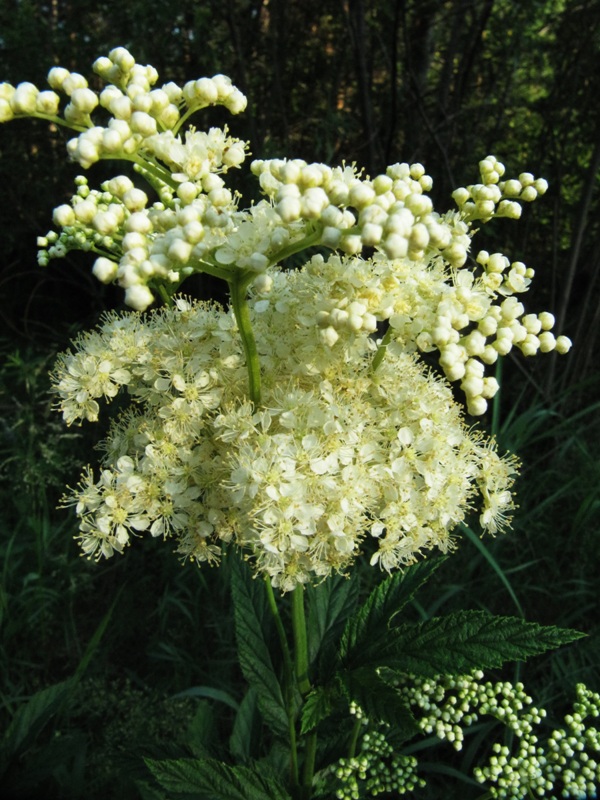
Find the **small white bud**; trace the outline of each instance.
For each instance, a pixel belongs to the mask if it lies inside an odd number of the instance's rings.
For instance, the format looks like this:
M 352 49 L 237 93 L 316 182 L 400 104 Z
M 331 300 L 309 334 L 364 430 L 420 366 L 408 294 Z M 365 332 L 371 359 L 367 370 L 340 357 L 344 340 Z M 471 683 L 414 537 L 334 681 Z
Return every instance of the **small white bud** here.
M 320 337 L 324 344 L 329 347 L 333 347 L 339 338 L 339 335 L 335 329 L 331 326 L 320 329 Z
M 553 334 L 549 331 L 544 331 L 538 335 L 540 346 L 540 350 L 544 353 L 549 352 L 555 349 L 556 345 L 556 340 Z
M 572 343 L 570 339 L 563 335 L 561 335 L 556 338 L 556 343 L 555 350 L 560 354 L 565 354 L 572 348 Z
M 61 90 L 64 81 L 70 74 L 68 70 L 64 68 L 60 67 L 54 67 L 48 72 L 47 80 L 52 89 Z
M 510 179 L 502 185 L 502 191 L 504 196 L 510 198 L 514 198 L 518 197 L 522 190 L 523 186 L 519 180 L 514 179 Z
M 538 194 L 536 190 L 533 185 L 529 185 L 524 188 L 520 195 L 519 199 L 525 202 L 533 202 L 537 198 Z
M 43 91 L 38 94 L 36 101 L 36 112 L 51 116 L 57 115 L 60 101 L 59 95 L 52 91 Z
M 39 92 L 37 88 L 34 84 L 27 82 L 23 82 L 18 85 L 14 93 L 10 99 L 10 107 L 15 114 L 25 114 L 29 115 L 34 113 L 36 109 L 36 102 Z
M 283 222 L 290 223 L 299 219 L 301 214 L 301 204 L 299 199 L 294 197 L 285 197 L 277 203 L 276 210 Z
M 375 192 L 373 188 L 358 180 L 357 180 L 350 186 L 348 201 L 349 205 L 359 209 L 372 203 L 375 198 Z
M 77 88 L 72 92 L 71 99 L 71 104 L 75 106 L 80 113 L 85 114 L 91 113 L 98 105 L 98 95 L 89 88 Z
M 187 263 L 192 253 L 192 244 L 181 238 L 176 238 L 170 245 L 168 249 L 168 256 L 175 261 L 182 263 Z
M 524 341 L 519 345 L 522 353 L 526 356 L 534 356 L 540 348 L 540 343 L 538 338 L 532 334 L 528 334 Z
M 194 82 L 193 86 L 196 100 L 202 103 L 209 105 L 216 103 L 218 99 L 218 89 L 213 80 L 209 78 L 202 78 Z
M 355 255 L 361 252 L 363 245 L 360 236 L 356 235 L 349 235 L 347 236 L 343 236 L 340 242 L 339 246 L 342 251 L 349 255 Z
M 53 214 L 53 222 L 60 227 L 64 227 L 72 225 L 75 223 L 75 214 L 72 207 L 66 204 L 64 204 L 54 209 Z
M 263 272 L 267 268 L 269 264 L 269 259 L 263 254 L 258 252 L 254 252 L 250 257 L 249 262 L 249 268 L 257 272 Z
M 487 409 L 487 403 L 486 399 L 482 395 L 477 397 L 469 397 L 467 401 L 467 407 L 468 413 L 474 416 L 479 416 L 485 413 Z
M 157 124 L 155 119 L 148 114 L 141 111 L 134 111 L 131 116 L 130 125 L 132 131 L 139 133 L 144 137 L 148 137 L 157 133 Z
M 318 218 L 323 210 L 329 205 L 329 199 L 323 189 L 319 187 L 311 187 L 302 195 L 301 202 L 301 213 L 302 217 L 310 219 Z
M 263 272 L 257 276 L 255 280 L 253 285 L 256 291 L 261 294 L 266 294 L 270 292 L 273 284 L 273 280 L 271 276 Z
M 373 247 L 378 245 L 381 241 L 383 234 L 383 228 L 379 225 L 371 223 L 367 223 L 362 228 L 360 236 L 364 245 Z
M 138 311 L 143 311 L 151 305 L 154 300 L 152 293 L 147 286 L 139 284 L 134 284 L 134 285 L 127 287 L 125 293 L 125 303 L 129 306 Z
M 133 187 L 125 192 L 122 197 L 122 200 L 126 208 L 131 212 L 143 210 L 148 202 L 148 198 L 143 190 Z
M 338 228 L 330 226 L 326 226 L 323 230 L 321 238 L 321 243 L 327 247 L 334 249 L 338 248 L 342 235 L 342 231 Z
M 452 197 L 458 206 L 461 207 L 470 199 L 470 193 L 466 188 L 462 187 L 457 189 L 452 193 Z
M 117 65 L 121 71 L 126 73 L 131 71 L 135 65 L 135 60 L 131 53 L 124 47 L 120 46 L 112 49 L 109 53 L 108 56 L 111 62 Z
M 197 185 L 189 181 L 185 181 L 177 186 L 177 195 L 182 202 L 190 205 L 197 196 L 199 192 Z
M 114 262 L 104 257 L 98 257 L 94 263 L 92 270 L 95 277 L 103 283 L 108 284 L 115 280 L 117 275 L 118 265 Z
M 555 323 L 555 319 L 554 315 L 549 312 L 542 312 L 538 315 L 538 319 L 541 325 L 541 327 L 544 331 L 548 331 L 553 328 Z
M 388 258 L 392 259 L 403 258 L 407 256 L 408 250 L 408 242 L 406 238 L 396 233 L 387 236 L 383 243 L 383 248 Z

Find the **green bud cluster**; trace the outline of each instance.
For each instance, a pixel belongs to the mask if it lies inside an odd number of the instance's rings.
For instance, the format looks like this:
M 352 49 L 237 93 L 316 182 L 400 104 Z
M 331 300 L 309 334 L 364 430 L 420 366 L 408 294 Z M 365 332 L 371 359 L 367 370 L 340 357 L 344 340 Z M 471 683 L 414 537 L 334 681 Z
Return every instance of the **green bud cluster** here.
M 368 721 L 364 720 L 366 731 L 361 739 L 359 753 L 354 756 L 340 759 L 326 771 L 327 775 L 321 774 L 320 783 L 327 776 L 326 784 L 331 794 L 331 778 L 335 781 L 334 797 L 338 800 L 357 800 L 363 797 L 375 797 L 382 794 L 404 795 L 425 786 L 425 780 L 416 774 L 417 760 L 414 756 L 407 756 L 395 752 L 389 741 L 389 726 L 381 724 L 375 729 L 368 726 Z
M 500 800 L 538 796 L 550 799 L 595 797 L 600 783 L 600 731 L 586 720 L 600 717 L 600 696 L 579 683 L 573 713 L 565 716 L 565 727 L 552 731 L 546 742 L 541 743 L 537 728 L 547 716 L 545 709 L 536 707 L 521 683 L 483 681 L 483 672 L 475 671 L 467 675 L 439 676 L 433 679 L 407 676 L 397 684 L 416 718 L 422 732 L 450 742 L 457 751 L 462 749 L 467 728 L 484 716 L 494 717 L 514 734 L 514 747 L 496 742 L 491 747 L 491 754 L 486 765 L 474 768 L 474 778 L 488 787 L 490 797 Z

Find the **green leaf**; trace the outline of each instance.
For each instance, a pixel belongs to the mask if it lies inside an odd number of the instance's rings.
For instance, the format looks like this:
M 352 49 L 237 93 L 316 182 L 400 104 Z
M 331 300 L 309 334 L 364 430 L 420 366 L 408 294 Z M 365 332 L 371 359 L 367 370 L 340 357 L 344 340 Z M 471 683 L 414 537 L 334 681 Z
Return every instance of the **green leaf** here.
M 365 647 L 362 651 L 354 650 L 346 666 L 352 671 L 360 667 L 387 667 L 396 671 L 424 676 L 461 673 L 477 668 L 484 669 L 498 668 L 507 661 L 524 660 L 580 638 L 586 634 L 573 630 L 541 625 L 513 617 L 494 616 L 482 611 L 457 611 L 449 615 L 414 624 L 403 624 L 389 632 L 388 640 L 384 647 Z
M 210 800 L 290 800 L 290 796 L 274 777 L 267 773 L 265 767 L 261 765 L 260 770 L 242 766 L 232 767 L 213 759 L 176 759 L 163 761 L 146 760 L 146 764 L 162 788 L 170 792 L 193 794 L 200 798 Z
M 403 572 L 397 572 L 380 583 L 371 593 L 360 609 L 348 620 L 341 640 L 340 655 L 342 659 L 351 658 L 353 653 L 361 651 L 366 643 L 374 650 L 387 641 L 391 622 L 413 597 L 419 588 L 426 582 L 445 559 L 426 559 L 408 568 Z
M 10 761 L 26 750 L 40 733 L 51 718 L 61 707 L 68 694 L 72 689 L 72 681 L 67 681 L 51 686 L 35 694 L 23 705 L 19 707 L 9 725 L 1 740 L 1 752 L 0 775 L 4 773 Z
M 374 669 L 365 668 L 341 673 L 340 677 L 349 698 L 356 703 L 370 720 L 389 724 L 392 728 L 394 737 L 396 743 L 407 741 L 419 733 L 419 728 L 400 691 L 383 680 Z
M 256 739 L 256 726 L 258 715 L 256 691 L 250 687 L 240 705 L 234 721 L 233 729 L 229 741 L 229 750 L 236 761 L 245 761 L 250 758 L 252 750 L 252 746 Z
M 320 686 L 313 689 L 308 695 L 302 708 L 301 725 L 301 734 L 304 734 L 312 730 L 322 721 L 331 715 L 335 709 L 336 705 L 343 696 L 337 683 L 332 683 L 325 686 Z
M 233 562 L 232 577 L 232 588 L 236 634 L 240 664 L 245 678 L 257 694 L 258 704 L 265 721 L 275 735 L 288 736 L 288 719 L 282 691 L 271 657 L 267 632 L 271 619 L 264 585 L 261 580 L 254 580 L 249 571 L 240 558 Z
M 333 644 L 331 640 L 337 640 L 340 629 L 354 608 L 358 592 L 359 584 L 340 575 L 335 575 L 315 586 L 308 586 L 306 592 L 308 615 L 308 643 L 309 659 L 312 664 L 322 648 L 326 649 Z M 335 651 L 337 647 L 331 647 Z
M 185 737 L 186 745 L 194 756 L 198 758 L 208 757 L 215 754 L 214 744 L 218 741 L 216 727 L 215 712 L 212 704 L 207 701 L 200 701 L 197 705 L 194 716 L 187 728 Z
M 194 686 L 173 695 L 173 699 L 192 697 L 198 697 L 211 699 L 225 704 L 232 708 L 236 712 L 239 707 L 238 702 L 227 692 L 214 687 L 206 686 Z

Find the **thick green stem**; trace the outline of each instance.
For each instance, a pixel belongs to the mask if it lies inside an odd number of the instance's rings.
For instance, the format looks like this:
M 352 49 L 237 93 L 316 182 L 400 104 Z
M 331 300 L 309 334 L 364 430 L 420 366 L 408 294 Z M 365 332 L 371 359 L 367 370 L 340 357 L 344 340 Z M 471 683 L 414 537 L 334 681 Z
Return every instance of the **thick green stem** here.
M 296 678 L 300 693 L 304 696 L 310 692 L 311 687 L 308 675 L 308 651 L 306 623 L 304 605 L 304 589 L 302 584 L 298 584 L 292 593 L 292 621 L 294 637 L 294 651 Z
M 307 631 L 304 602 L 304 587 L 298 583 L 292 594 L 292 624 L 294 636 L 294 654 L 295 674 L 298 688 L 304 699 L 310 692 L 312 687 L 309 678 L 308 670 L 309 664 Z M 310 800 L 314 775 L 317 746 L 317 734 L 314 730 L 307 735 L 304 756 L 304 764 L 300 797 L 304 800 Z
M 267 575 L 265 579 L 268 601 L 274 620 L 283 656 L 284 698 L 288 720 L 288 727 L 290 743 L 290 769 L 292 787 L 299 788 L 299 775 L 296 730 L 296 722 L 294 704 L 294 670 L 292 658 L 283 624 L 270 580 Z
M 249 309 L 246 297 L 247 280 L 242 272 L 238 278 L 237 274 L 229 283 L 231 302 L 242 340 L 247 365 L 249 384 L 249 393 L 251 401 L 255 407 L 260 404 L 261 394 L 261 386 L 260 367 L 256 342 L 251 324 Z
M 348 751 L 348 759 L 355 757 L 359 735 L 362 727 L 362 722 L 360 718 L 356 718 L 353 726 L 351 738 Z
M 314 731 L 307 736 L 306 743 L 305 756 L 302 783 L 302 794 L 303 800 L 310 800 L 312 793 L 312 787 L 314 775 L 317 749 L 317 733 Z

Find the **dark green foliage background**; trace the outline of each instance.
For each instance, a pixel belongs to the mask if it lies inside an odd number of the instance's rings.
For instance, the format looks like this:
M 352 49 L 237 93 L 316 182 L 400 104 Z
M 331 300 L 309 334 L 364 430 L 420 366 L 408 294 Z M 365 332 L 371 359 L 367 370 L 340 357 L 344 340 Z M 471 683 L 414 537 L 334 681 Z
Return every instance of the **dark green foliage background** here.
M 519 224 L 499 220 L 482 233 L 478 246 L 500 251 L 536 269 L 536 282 L 524 301 L 531 311 L 551 310 L 575 346 L 569 356 L 506 359 L 496 428 L 500 444 L 523 457 L 514 531 L 478 546 L 469 536 L 404 612 L 412 622 L 469 607 L 587 631 L 588 639 L 502 674 L 523 679 L 537 702 L 553 704 L 559 716 L 575 681 L 600 689 L 598 486 L 600 482 L 597 348 L 600 328 L 600 70 L 600 4 L 599 0 L 167 0 L 151 4 L 144 0 L 2 0 L 0 7 L 0 80 L 33 82 L 43 89 L 48 68 L 58 64 L 92 77 L 91 62 L 119 44 L 128 47 L 139 62 L 156 66 L 161 82 L 189 80 L 223 71 L 249 96 L 248 112 L 230 120 L 209 111 L 196 124 L 229 124 L 232 134 L 250 140 L 253 157 L 300 157 L 310 161 L 355 161 L 373 175 L 395 161 L 421 161 L 433 179 L 436 208 L 451 208 L 451 189 L 478 180 L 477 161 L 493 152 L 512 175 L 527 170 L 550 181 L 549 193 L 525 211 Z M 132 784 L 143 757 L 187 756 L 196 712 L 214 711 L 214 731 L 196 733 L 212 742 L 229 736 L 233 713 L 220 691 L 239 704 L 245 683 L 234 653 L 228 559 L 219 570 L 183 568 L 162 542 L 147 542 L 120 558 L 96 566 L 78 558 L 72 515 L 55 509 L 64 484 L 76 482 L 80 464 L 95 460 L 96 429 L 65 429 L 48 403 L 46 371 L 77 329 L 95 324 L 102 310 L 121 306 L 121 293 L 92 279 L 88 258 L 75 254 L 42 270 L 36 263 L 36 237 L 50 229 L 52 208 L 69 199 L 79 167 L 65 160 L 65 134 L 40 121 L 23 120 L 0 126 L 0 573 L 0 732 L 28 696 L 87 667 L 68 706 L 14 769 L 28 774 L 57 737 L 67 743 L 37 776 L 48 797 L 141 797 Z M 212 696 L 171 699 L 194 685 L 215 690 Z M 256 188 L 246 169 L 235 178 L 248 198 Z M 94 186 L 112 172 L 101 162 L 88 172 Z M 358 567 L 363 592 L 380 576 Z M 197 280 L 188 291 L 205 296 L 214 288 Z M 118 594 L 105 630 L 95 636 Z

